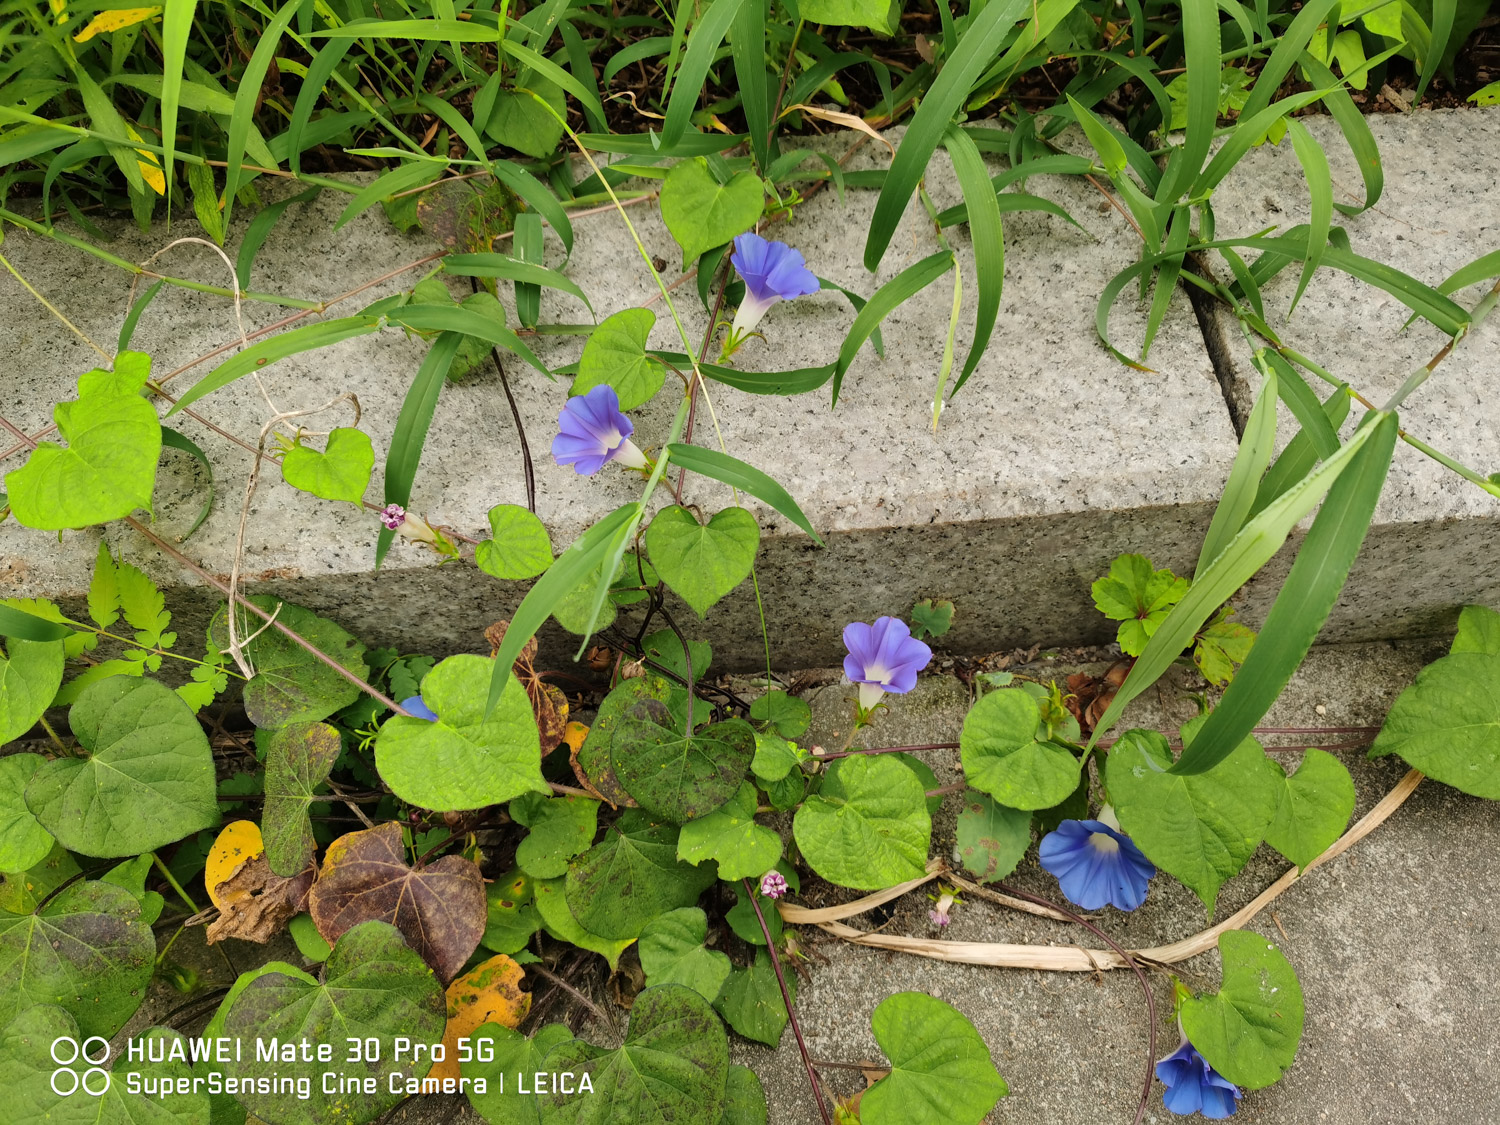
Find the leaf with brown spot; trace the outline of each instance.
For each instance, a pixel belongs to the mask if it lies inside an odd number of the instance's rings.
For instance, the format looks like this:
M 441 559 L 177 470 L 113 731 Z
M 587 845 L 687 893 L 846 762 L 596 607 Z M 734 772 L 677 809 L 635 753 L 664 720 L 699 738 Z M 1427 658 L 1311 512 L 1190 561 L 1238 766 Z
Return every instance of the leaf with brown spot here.
M 312 863 L 316 848 L 309 813 L 317 787 L 326 780 L 341 750 L 341 739 L 337 730 L 325 723 L 290 724 L 280 729 L 270 739 L 265 776 L 265 803 L 262 823 L 266 856 L 272 871 L 279 875 L 291 877 Z
M 264 845 L 260 827 L 254 821 L 236 820 L 225 826 L 210 849 L 205 861 L 204 880 L 210 899 L 216 907 L 223 909 L 227 903 L 219 890 L 246 861 L 262 854 Z
M 532 706 L 539 730 L 541 753 L 545 756 L 563 742 L 567 731 L 569 709 L 566 697 L 558 688 L 545 682 L 533 666 L 539 650 L 538 641 L 533 637 L 526 642 L 513 665 L 513 672 L 525 689 Z M 497 656 L 510 622 L 499 621 L 486 628 L 485 636 L 492 646 L 491 657 Z
M 221 907 L 220 916 L 207 927 L 206 940 L 210 945 L 229 937 L 265 944 L 284 930 L 291 918 L 303 910 L 317 874 L 316 866 L 312 862 L 289 879 L 275 874 L 262 853 L 242 862 L 230 877 L 215 888 Z
M 452 980 L 478 945 L 486 927 L 487 910 L 483 879 L 476 864 L 457 855 L 448 855 L 430 865 L 414 869 L 406 862 L 400 825 L 391 821 L 373 829 L 352 832 L 334 841 L 327 850 L 321 875 L 310 894 L 310 912 L 321 936 L 331 943 L 353 927 L 365 921 L 378 920 L 393 924 L 443 981 Z
M 502 954 L 492 957 L 453 981 L 446 990 L 448 1020 L 443 1037 L 445 1058 L 433 1066 L 427 1077 L 438 1079 L 460 1077 L 458 1043 L 486 1024 L 496 1024 L 513 1029 L 519 1026 L 530 1010 L 532 995 L 521 989 L 525 970 L 510 957 Z

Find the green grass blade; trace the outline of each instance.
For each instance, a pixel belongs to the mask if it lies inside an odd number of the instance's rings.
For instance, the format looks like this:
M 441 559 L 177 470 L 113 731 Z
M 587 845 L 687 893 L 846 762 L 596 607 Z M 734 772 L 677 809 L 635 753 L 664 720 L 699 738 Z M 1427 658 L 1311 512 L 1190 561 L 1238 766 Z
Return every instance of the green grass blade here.
M 1257 497 L 1250 514 L 1251 519 L 1299 480 L 1308 474 L 1322 457 L 1312 430 L 1304 426 L 1293 438 L 1271 465 L 1261 483 Z M 1323 427 L 1335 433 L 1348 414 L 1351 401 L 1345 385 L 1336 389 L 1322 405 Z M 1282 386 L 1284 391 L 1288 381 L 1283 379 Z
M 160 100 L 160 118 L 163 142 L 163 171 L 169 194 L 172 190 L 176 132 L 187 44 L 191 34 L 197 0 L 164 0 L 161 26 L 163 79 Z
M 951 392 L 955 396 L 976 367 L 993 333 L 1001 303 L 1004 278 L 1004 248 L 1000 201 L 992 186 L 986 165 L 974 140 L 955 124 L 947 130 L 942 143 L 950 155 L 967 208 L 978 290 L 973 336 L 963 366 Z
M 945 132 L 976 81 L 996 55 L 1002 42 L 1023 10 L 1029 8 L 1028 0 L 991 0 L 970 21 L 956 51 L 952 53 L 917 108 L 888 173 L 872 216 L 864 252 L 864 266 L 872 272 L 878 267 L 911 198 Z
M 748 393 L 766 395 L 793 395 L 811 392 L 820 388 L 828 382 L 835 370 L 834 363 L 818 367 L 770 372 L 757 372 L 705 363 L 699 363 L 699 372 L 706 377 Z M 691 361 L 685 353 L 663 352 L 650 353 L 680 368 L 690 367 Z
M 1252 90 L 1240 112 L 1240 120 L 1248 119 L 1269 106 L 1276 92 L 1295 66 L 1315 34 L 1323 28 L 1331 14 L 1338 12 L 1342 0 L 1309 0 L 1297 13 L 1262 66 Z
M 489 344 L 506 348 L 549 378 L 553 378 L 552 373 L 520 338 L 515 332 L 471 308 L 455 305 L 434 305 L 411 304 L 388 310 L 383 315 L 389 324 L 426 332 L 452 332 L 477 338 Z
M 1339 452 L 1292 487 L 1242 528 L 1158 627 L 1094 730 L 1090 746 L 1119 719 L 1127 704 L 1156 682 L 1183 652 L 1210 616 L 1278 551 L 1298 522 L 1313 509 L 1373 435 L 1376 427 L 1364 427 Z
M 1373 433 L 1330 489 L 1250 653 L 1217 706 L 1170 772 L 1190 774 L 1209 770 L 1241 744 L 1281 694 L 1323 626 L 1339 596 L 1366 535 L 1390 465 L 1398 428 L 1396 415 L 1381 412 L 1364 426 Z
M 106 140 L 107 149 L 131 187 L 138 192 L 148 191 L 140 169 L 138 157 L 128 133 L 126 123 L 109 97 L 80 62 L 74 66 L 74 76 L 93 130 Z
M 132 305 L 122 325 L 117 344 L 117 354 L 127 350 L 141 316 L 147 307 L 165 285 L 165 279 L 159 279 L 148 288 Z
M 1279 394 L 1308 435 L 1319 459 L 1326 459 L 1338 451 L 1337 424 L 1331 424 L 1329 416 L 1300 372 L 1284 357 L 1272 350 L 1265 349 L 1257 357 L 1267 374 L 1276 374 Z M 1347 400 L 1348 395 L 1339 394 Z
M 1420 103 L 1431 80 L 1435 75 L 1446 52 L 1457 12 L 1457 0 L 1432 0 L 1432 19 L 1430 43 L 1426 58 L 1422 60 L 1422 68 L 1412 104 Z
M 544 249 L 544 230 L 540 217 L 533 212 L 523 212 L 515 216 L 512 243 L 512 249 L 522 263 L 538 264 L 542 261 Z M 540 317 L 541 286 L 537 283 L 516 279 L 514 283 L 514 296 L 517 316 L 524 327 L 532 329 L 536 327 Z
M 193 535 L 212 512 L 214 497 L 214 475 L 211 462 L 199 446 L 184 435 L 169 427 L 163 426 L 160 431 L 163 446 L 177 449 L 188 454 L 196 460 L 206 474 L 208 483 L 207 495 L 197 517 L 186 533 L 176 539 L 180 543 Z
M 1168 252 L 1159 265 L 1141 349 L 1142 360 L 1146 358 L 1168 310 L 1172 296 L 1176 293 L 1191 226 L 1190 208 L 1181 206 L 1169 210 L 1167 235 L 1164 250 Z
M 1354 156 L 1361 175 L 1365 192 L 1364 204 L 1357 206 L 1335 204 L 1343 214 L 1355 215 L 1375 205 L 1383 193 L 1384 179 L 1378 146 L 1361 110 L 1327 67 L 1308 55 L 1304 55 L 1303 65 L 1311 82 L 1318 87 L 1330 90 L 1322 100 L 1330 115 L 1334 118 Z
M 674 442 L 666 447 L 673 464 L 743 490 L 763 501 L 808 534 L 821 547 L 822 541 L 795 501 L 783 487 L 763 472 L 731 456 L 717 451 Z
M 590 527 L 563 552 L 540 577 L 523 599 L 512 616 L 501 646 L 495 658 L 487 705 L 487 712 L 497 704 L 511 672 L 512 665 L 524 646 L 544 624 L 559 601 L 570 593 L 591 573 L 603 563 L 614 547 L 617 533 L 640 519 L 642 508 L 640 502 L 634 501 L 622 506 Z
M 371 318 L 358 316 L 337 319 L 305 326 L 281 333 L 238 353 L 214 369 L 192 386 L 167 413 L 172 416 L 207 395 L 228 385 L 243 376 L 289 356 L 324 347 L 352 338 L 378 331 L 380 324 Z
M 1500 249 L 1487 254 L 1461 268 L 1444 281 L 1437 287 L 1437 291 L 1445 296 L 1471 285 L 1500 276 Z
M 284 33 L 297 11 L 310 0 L 288 0 L 263 30 L 241 78 L 236 94 L 228 131 L 223 216 L 226 231 L 229 226 L 236 193 L 240 186 L 240 174 L 256 107 L 260 99 L 263 84 Z
M 543 218 L 557 233 L 562 243 L 566 254 L 571 254 L 574 238 L 572 224 L 566 212 L 547 186 L 525 169 L 507 160 L 494 160 L 490 166 L 491 172 L 540 214 Z
M 310 33 L 309 39 L 368 39 L 372 41 L 412 40 L 419 41 L 495 43 L 496 29 L 481 22 L 438 19 L 361 19 L 336 27 Z
M 310 202 L 321 192 L 321 187 L 315 187 L 261 209 L 247 229 L 236 255 L 236 276 L 239 289 L 244 290 L 249 288 L 255 258 L 284 212 L 293 204 Z
M 446 165 L 438 161 L 414 160 L 383 173 L 359 191 L 344 208 L 334 226 L 335 231 L 384 198 L 429 184 L 442 175 Z
M 555 270 L 503 254 L 490 252 L 451 255 L 444 259 L 444 270 L 459 275 L 497 278 L 552 288 L 567 293 L 582 302 L 593 313 L 592 305 L 583 290 L 575 283 Z M 541 230 L 538 224 L 535 235 L 540 239 Z
M 1203 543 L 1194 574 L 1194 581 L 1198 580 L 1245 524 L 1256 497 L 1260 481 L 1269 464 L 1274 450 L 1277 422 L 1278 380 L 1275 372 L 1267 373 L 1248 420 L 1226 485 Z
M 672 85 L 661 135 L 662 144 L 667 147 L 675 145 L 686 133 L 716 53 L 742 8 L 750 0 L 714 0 L 694 23 Z
M 0 636 L 43 643 L 65 639 L 76 631 L 68 626 L 33 615 L 33 614 L 0 604 Z
M 425 442 L 447 374 L 462 339 L 458 332 L 443 332 L 434 340 L 403 400 L 388 450 L 384 474 L 384 503 L 408 505 Z M 382 528 L 377 540 L 375 564 L 377 571 L 395 536 L 395 532 Z
M 875 331 L 887 315 L 903 302 L 957 265 L 951 251 L 942 250 L 908 267 L 877 290 L 859 311 L 840 349 L 833 380 L 832 402 L 836 405 L 843 377 L 853 362 L 861 346 Z
M 739 6 L 729 34 L 734 69 L 756 168 L 764 174 L 771 162 L 771 95 L 768 82 L 765 45 L 767 20 L 765 0 L 747 0 Z
M 1301 121 L 1295 118 L 1287 118 L 1287 125 L 1295 153 L 1303 169 L 1310 195 L 1311 210 L 1308 239 L 1308 251 L 1288 315 L 1294 311 L 1319 265 L 1327 242 L 1332 220 L 1333 200 L 1331 173 L 1326 154 Z
M 1221 41 L 1218 5 L 1214 0 L 1181 0 L 1181 12 L 1187 84 L 1187 117 L 1184 142 L 1175 152 L 1155 194 L 1156 201 L 1163 208 L 1175 203 L 1181 194 L 1197 177 L 1211 149 L 1217 118 L 1222 64 L 1220 60 Z

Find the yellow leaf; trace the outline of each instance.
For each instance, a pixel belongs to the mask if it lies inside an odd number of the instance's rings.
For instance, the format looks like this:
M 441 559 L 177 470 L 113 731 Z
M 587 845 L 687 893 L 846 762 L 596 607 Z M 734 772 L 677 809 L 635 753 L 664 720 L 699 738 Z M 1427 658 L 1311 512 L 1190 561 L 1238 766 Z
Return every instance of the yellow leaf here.
M 144 180 L 159 195 L 165 195 L 166 191 L 165 177 L 155 154 L 145 149 L 134 150 L 144 159 L 138 161 L 138 166 Z M 141 141 L 141 136 L 132 126 L 126 123 L 127 134 L 132 140 Z
M 241 864 L 263 853 L 264 849 L 261 829 L 254 821 L 238 820 L 226 825 L 216 840 L 207 857 L 205 866 L 204 881 L 213 904 L 223 910 L 226 900 L 216 892 L 219 884 L 226 882 Z
M 567 723 L 564 735 L 564 741 L 575 753 L 579 751 L 589 731 L 588 725 L 575 721 Z
M 55 19 L 56 24 L 60 26 L 68 20 L 66 0 L 49 0 L 50 9 Z
M 74 36 L 75 42 L 85 42 L 99 34 L 123 29 L 141 23 L 162 13 L 162 7 L 146 7 L 144 8 L 118 9 L 101 12 L 87 25 Z M 54 12 L 61 6 L 54 0 Z
M 521 990 L 524 969 L 509 956 L 501 954 L 490 958 L 453 981 L 446 990 L 448 1018 L 443 1040 L 445 1051 L 444 1060 L 433 1065 L 428 1078 L 460 1078 L 458 1043 L 489 1022 L 512 1028 L 517 1028 L 529 1012 L 532 994 Z

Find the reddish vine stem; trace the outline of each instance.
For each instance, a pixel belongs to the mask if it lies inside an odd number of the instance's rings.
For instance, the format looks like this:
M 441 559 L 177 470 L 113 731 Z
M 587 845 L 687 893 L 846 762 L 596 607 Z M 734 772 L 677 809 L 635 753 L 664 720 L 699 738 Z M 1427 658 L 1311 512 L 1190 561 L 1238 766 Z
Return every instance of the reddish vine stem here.
M 1148 1011 L 1148 1052 L 1144 1082 L 1133 1125 L 1140 1125 L 1150 1101 L 1157 1048 L 1157 1014 L 1155 1000 L 1146 974 L 1132 955 L 1101 929 L 1081 916 L 1042 898 L 1001 883 L 996 885 L 1002 892 L 1058 912 L 1087 929 L 1111 947 L 1135 973 L 1145 998 Z
M 805 1043 L 784 976 L 776 946 L 757 899 L 756 890 L 747 878 L 741 881 L 761 927 L 795 1038 L 804 1063 L 809 1081 L 824 1125 L 832 1125 L 831 1118 L 824 1100 L 812 1059 Z

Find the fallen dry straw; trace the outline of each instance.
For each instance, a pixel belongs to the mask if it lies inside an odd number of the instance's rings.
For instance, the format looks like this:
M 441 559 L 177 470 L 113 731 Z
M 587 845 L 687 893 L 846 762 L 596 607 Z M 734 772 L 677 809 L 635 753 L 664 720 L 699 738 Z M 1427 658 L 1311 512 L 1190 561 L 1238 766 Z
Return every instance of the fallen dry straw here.
M 942 860 L 932 861 L 925 876 L 839 906 L 811 910 L 790 904 L 777 904 L 785 922 L 811 924 L 852 943 L 946 961 L 998 967 L 1073 972 L 1090 972 L 1127 967 L 1127 961 L 1114 951 L 1073 946 L 1046 946 L 936 940 L 864 932 L 842 922 L 943 876 L 960 883 L 967 882 L 948 874 Z M 1185 939 L 1162 946 L 1130 951 L 1142 961 L 1168 964 L 1184 961 L 1213 948 L 1222 932 L 1242 928 L 1277 897 L 1313 869 L 1339 856 L 1387 820 L 1415 789 L 1424 775 L 1412 769 L 1376 806 L 1304 869 L 1290 868 L 1254 900 L 1222 922 Z M 1022 901 L 986 893 L 986 897 L 1008 899 L 1005 904 L 1027 912 L 1065 920 L 1063 916 Z

